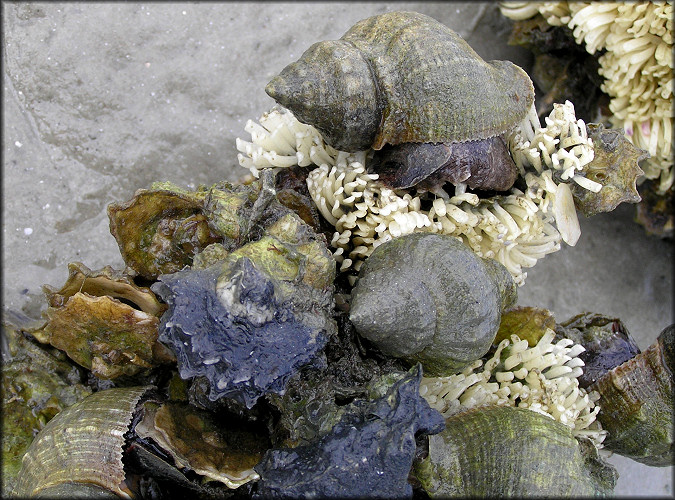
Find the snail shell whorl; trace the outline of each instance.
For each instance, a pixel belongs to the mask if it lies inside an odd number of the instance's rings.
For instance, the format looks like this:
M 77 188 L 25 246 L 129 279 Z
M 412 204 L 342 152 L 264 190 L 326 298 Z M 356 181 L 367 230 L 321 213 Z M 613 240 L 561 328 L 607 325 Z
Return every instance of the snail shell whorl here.
M 493 341 L 498 329 L 502 310 L 514 303 L 517 297 L 516 286 L 506 268 L 494 260 L 480 258 L 468 247 L 452 236 L 429 233 L 413 233 L 395 238 L 377 247 L 362 267 L 351 297 L 350 318 L 358 333 L 376 345 L 383 353 L 413 362 L 421 362 L 426 374 L 443 375 L 453 373 L 485 354 Z
M 313 44 L 299 60 L 289 65 L 266 85 L 265 91 L 283 106 L 291 110 L 300 121 L 311 124 L 321 132 L 325 140 L 335 148 L 345 151 L 356 151 L 368 149 L 372 143 L 382 115 L 381 106 L 378 100 L 377 84 L 368 62 L 353 44 L 342 41 L 326 41 Z
M 504 133 L 524 119 L 534 100 L 533 84 L 525 71 L 509 61 L 484 61 L 457 33 L 430 17 L 412 12 L 394 12 L 363 19 L 356 24 L 337 42 L 319 42 L 307 51 L 299 61 L 288 66 L 265 89 L 273 98 L 296 114 L 300 120 L 315 126 L 326 136 L 327 142 L 338 149 L 352 151 L 410 142 L 460 142 L 483 139 Z M 351 91 L 356 89 L 359 98 L 352 98 Z M 345 64 L 348 72 L 340 73 Z M 343 135 L 342 128 L 346 126 L 348 131 Z M 349 83 L 338 83 L 345 78 Z M 365 82 L 373 77 L 371 85 Z M 353 135 L 360 129 L 360 136 Z

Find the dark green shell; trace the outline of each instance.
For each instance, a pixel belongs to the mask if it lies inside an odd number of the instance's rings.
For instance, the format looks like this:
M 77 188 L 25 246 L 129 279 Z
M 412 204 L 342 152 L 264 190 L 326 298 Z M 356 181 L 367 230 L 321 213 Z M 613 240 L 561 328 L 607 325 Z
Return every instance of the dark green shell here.
M 516 125 L 524 118 L 534 102 L 533 84 L 523 69 L 508 61 L 485 61 L 455 32 L 433 18 L 414 12 L 391 12 L 362 20 L 349 29 L 339 41 L 329 41 L 316 43 L 296 61 L 288 66 L 267 85 L 266 92 L 281 104 L 291 110 L 301 121 L 315 126 L 332 147 L 347 151 L 355 151 L 409 142 L 460 142 L 487 138 L 502 134 Z

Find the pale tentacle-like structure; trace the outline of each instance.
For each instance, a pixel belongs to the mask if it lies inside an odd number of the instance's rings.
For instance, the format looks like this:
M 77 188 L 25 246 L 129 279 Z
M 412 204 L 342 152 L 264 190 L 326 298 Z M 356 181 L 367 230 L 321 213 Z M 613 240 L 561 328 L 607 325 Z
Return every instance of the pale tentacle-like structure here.
M 539 258 L 560 249 L 560 240 L 574 246 L 579 236 L 578 221 L 568 183 L 573 182 L 597 192 L 602 186 L 584 177 L 584 168 L 593 158 L 593 146 L 582 121 L 575 118 L 573 104 L 556 105 L 543 129 L 533 107 L 530 113 L 508 138 L 511 153 L 528 187 L 525 192 L 515 188 L 504 194 L 485 199 L 459 190 L 453 197 L 437 198 L 430 194 L 415 196 L 404 190 L 393 190 L 378 182 L 378 176 L 365 171 L 370 151 L 347 153 L 336 150 L 327 144 L 316 129 L 297 120 L 290 111 L 277 107 L 261 117 L 258 125 L 250 119 L 245 128 L 251 135 L 251 142 L 236 139 L 240 164 L 257 176 L 259 169 L 316 165 L 306 178 L 310 194 L 322 216 L 337 229 L 330 243 L 341 272 L 350 271 L 352 283 L 362 263 L 377 246 L 395 237 L 418 231 L 436 232 L 455 236 L 469 246 L 481 257 L 492 258 L 505 265 L 520 286 L 527 276 L 523 269 L 534 266 Z
M 664 193 L 672 186 L 674 177 L 672 136 L 673 130 L 673 2 L 500 2 L 500 9 L 505 16 L 515 20 L 528 19 L 540 13 L 551 26 L 568 26 L 572 31 L 576 41 L 591 54 L 606 50 L 599 58 L 599 74 L 605 78 L 600 89 L 610 97 L 611 122 L 613 127 L 623 129 L 631 142 L 636 146 L 649 151 L 650 157 L 641 164 L 647 179 L 658 179 L 658 193 Z
M 600 409 L 595 403 L 600 396 L 596 393 L 589 393 L 579 386 L 578 378 L 581 374 L 584 362 L 577 356 L 586 349 L 569 339 L 562 339 L 554 343 L 554 331 L 549 329 L 534 347 L 528 347 L 528 342 L 515 335 L 501 341 L 493 355 L 488 359 L 479 359 L 458 374 L 442 377 L 423 377 L 420 387 L 420 394 L 436 409 L 446 417 L 470 408 L 492 405 L 506 405 L 529 409 L 548 416 L 570 427 L 575 435 L 587 437 L 600 449 L 607 433 L 595 418 Z

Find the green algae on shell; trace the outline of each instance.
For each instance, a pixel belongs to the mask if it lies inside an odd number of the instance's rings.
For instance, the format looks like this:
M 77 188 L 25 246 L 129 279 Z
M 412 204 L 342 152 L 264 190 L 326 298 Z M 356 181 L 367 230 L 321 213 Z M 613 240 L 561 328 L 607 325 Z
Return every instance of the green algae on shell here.
M 429 233 L 413 233 L 395 238 L 378 246 L 362 267 L 351 297 L 350 318 L 360 335 L 368 339 L 385 354 L 424 364 L 425 374 L 442 375 L 451 374 L 484 355 L 491 346 L 499 327 L 502 311 L 514 303 L 517 295 L 516 286 L 509 272 L 495 260 L 480 258 L 468 247 L 452 236 Z
M 209 399 L 215 401 L 225 397 L 233 398 L 250 409 L 260 396 L 269 392 L 283 392 L 289 377 L 303 365 L 310 362 L 324 347 L 328 337 L 335 333 L 336 327 L 332 316 L 335 265 L 323 235 L 318 235 L 294 213 L 275 203 L 285 211 L 284 215 L 262 228 L 263 235 L 227 254 L 226 258 L 205 269 L 190 269 L 161 276 L 152 287 L 170 306 L 162 319 L 160 340 L 176 353 L 180 376 L 184 378 L 206 377 L 210 386 Z
M 165 363 L 172 363 L 176 358 L 157 340 L 159 333 L 159 316 L 167 309 L 148 288 L 136 286 L 131 276 L 107 266 L 100 270 L 93 271 L 78 262 L 69 264 L 69 278 L 60 290 L 47 285 L 43 287 L 49 305 L 44 315 L 47 320 L 44 326 L 31 332 L 41 343 L 48 343 L 66 352 L 70 358 L 100 378 L 112 379 L 125 375 L 129 376 Z
M 468 410 L 447 418 L 445 431 L 428 437 L 428 455 L 414 465 L 415 476 L 431 498 L 464 497 L 547 497 L 553 496 L 576 497 L 607 496 L 612 494 L 618 475 L 612 466 L 603 462 L 594 446 L 584 439 L 577 440 L 569 427 L 549 417 L 527 409 L 504 406 L 493 406 Z
M 68 360 L 64 353 L 51 347 L 38 344 L 22 333 L 26 327 L 7 322 L 3 322 L 2 338 L 7 348 L 3 350 L 2 383 L 2 491 L 0 496 L 7 498 L 14 486 L 16 478 L 21 468 L 22 458 L 35 436 L 53 417 L 66 408 L 82 400 L 91 393 L 91 389 L 82 384 L 82 375 L 77 367 Z
M 153 184 L 148 190 L 139 188 L 131 200 L 125 203 L 113 203 L 108 206 L 111 233 L 116 239 L 123 257 L 128 266 L 147 279 L 156 279 L 158 275 L 175 272 L 191 264 L 194 256 L 211 243 L 224 243 L 229 250 L 241 244 L 246 232 L 245 227 L 248 215 L 261 187 L 257 182 L 247 186 L 224 183 L 215 184 L 209 188 L 201 186 L 195 191 L 186 190 L 167 182 Z

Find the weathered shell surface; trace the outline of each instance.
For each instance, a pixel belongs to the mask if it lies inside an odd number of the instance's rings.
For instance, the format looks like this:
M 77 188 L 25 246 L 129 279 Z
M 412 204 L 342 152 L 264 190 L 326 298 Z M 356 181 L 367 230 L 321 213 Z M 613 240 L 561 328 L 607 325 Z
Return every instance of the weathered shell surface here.
M 672 466 L 675 457 L 674 448 L 674 388 L 673 375 L 675 371 L 675 325 L 671 325 L 663 330 L 654 344 L 641 353 L 611 370 L 588 388 L 600 394 L 599 404 L 601 409 L 597 418 L 608 432 L 608 436 L 604 442 L 605 448 L 651 466 Z
M 352 292 L 350 319 L 354 324 L 358 333 L 371 341 L 385 354 L 421 362 L 426 372 L 438 375 L 449 374 L 484 355 L 491 345 L 499 327 L 502 310 L 516 301 L 516 286 L 506 268 L 494 260 L 480 258 L 469 248 L 452 236 L 428 233 L 412 233 L 389 241 L 377 247 L 361 268 L 358 280 Z
M 570 184 L 576 208 L 588 217 L 603 212 L 609 212 L 613 210 L 622 202 L 637 203 L 641 200 L 636 184 L 638 178 L 644 174 L 643 170 L 639 167 L 639 162 L 649 157 L 649 153 L 645 150 L 638 148 L 628 141 L 622 130 L 610 129 L 605 129 L 603 125 L 590 123 L 587 127 L 588 135 L 593 141 L 594 147 L 594 158 L 586 168 L 586 178 L 599 183 L 603 186 L 598 193 L 583 188 L 574 182 Z
M 136 286 L 131 276 L 107 266 L 95 272 L 78 262 L 69 263 L 69 276 L 65 284 L 59 290 L 47 285 L 43 287 L 49 306 L 43 314 L 47 321 L 43 328 L 31 332 L 34 337 L 43 343 L 48 343 L 67 353 L 70 358 L 100 378 L 111 379 L 124 375 L 132 375 L 160 364 L 175 361 L 172 353 L 157 341 L 159 317 L 166 308 L 148 288 Z
M 77 493 L 79 483 L 98 486 L 125 498 L 130 498 L 129 491 L 122 485 L 125 477 L 122 461 L 122 453 L 125 440 L 124 435 L 128 430 L 136 406 L 141 397 L 149 390 L 150 386 L 127 388 L 114 388 L 95 393 L 58 414 L 42 429 L 28 449 L 23 459 L 22 469 L 19 473 L 14 493 L 21 497 L 38 495 L 42 492 L 56 493 L 53 488 L 63 488 L 68 483 L 75 483 L 71 496 Z
M 291 110 L 301 121 L 317 128 L 329 144 L 337 149 L 351 152 L 407 142 L 460 142 L 487 138 L 504 133 L 524 118 L 534 102 L 534 90 L 530 78 L 521 68 L 508 61 L 485 61 L 456 33 L 433 18 L 415 12 L 391 12 L 362 20 L 346 32 L 340 40 L 319 42 L 313 45 L 295 62 L 289 65 L 266 86 L 266 92 L 283 106 Z
M 214 419 L 212 413 L 195 408 L 189 405 L 169 402 L 159 405 L 152 403 L 145 403 L 143 419 L 135 426 L 136 435 L 143 438 L 152 438 L 163 450 L 171 455 L 179 469 L 187 468 L 208 479 L 221 482 L 233 489 L 260 477 L 252 468 L 258 463 L 269 446 L 267 434 L 248 430 L 240 426 L 226 426 Z
M 162 318 L 160 338 L 176 353 L 181 378 L 207 377 L 210 387 L 209 397 L 212 402 L 224 397 L 233 398 L 251 408 L 260 396 L 269 392 L 282 392 L 290 376 L 301 366 L 311 361 L 324 347 L 328 336 L 335 332 L 335 322 L 331 317 L 335 264 L 322 236 L 318 235 L 296 215 L 286 209 L 287 214 L 265 228 L 265 235 L 229 253 L 224 260 L 202 270 L 186 270 L 161 276 L 152 287 L 168 304 L 169 308 Z
M 405 143 L 394 146 L 386 146 L 374 154 L 373 159 L 368 168 L 368 172 L 378 174 L 378 180 L 395 189 L 416 188 L 418 192 L 436 192 L 446 181 L 455 185 L 462 183 L 473 189 L 505 191 L 512 187 L 518 175 L 518 170 L 508 151 L 506 144 L 500 135 L 483 140 L 456 143 Z
M 498 406 L 471 409 L 446 419 L 446 430 L 429 438 L 429 455 L 415 465 L 416 476 L 431 497 L 542 497 L 559 496 L 566 497 L 611 495 L 618 475 L 612 466 L 605 463 L 600 459 L 594 446 L 586 440 L 577 441 L 568 426 L 529 409 Z
M 384 389 L 384 394 L 373 400 L 356 400 L 346 407 L 342 416 L 329 433 L 306 445 L 296 447 L 269 450 L 259 465 L 255 467 L 261 476 L 256 498 L 410 498 L 413 490 L 407 480 L 416 450 L 415 435 L 438 433 L 443 429 L 443 418 L 418 394 L 422 373 L 421 367 L 417 365 L 406 375 Z

